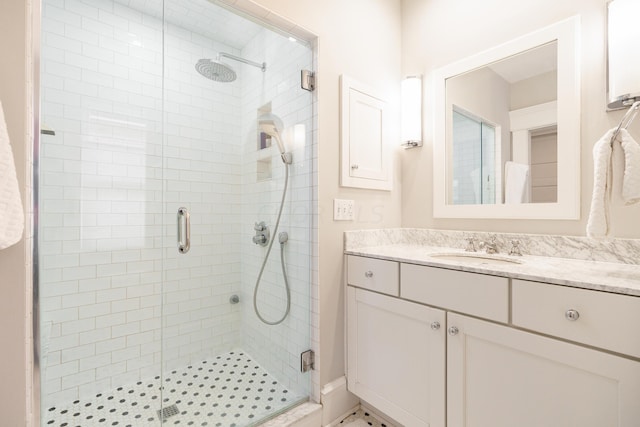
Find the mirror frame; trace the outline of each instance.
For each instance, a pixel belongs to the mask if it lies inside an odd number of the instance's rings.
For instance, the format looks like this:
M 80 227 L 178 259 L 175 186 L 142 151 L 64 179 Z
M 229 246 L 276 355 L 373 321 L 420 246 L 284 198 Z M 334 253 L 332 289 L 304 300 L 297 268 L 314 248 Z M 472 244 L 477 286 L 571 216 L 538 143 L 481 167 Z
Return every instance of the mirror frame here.
M 433 148 L 433 210 L 434 218 L 471 218 L 575 220 L 580 219 L 580 117 L 581 103 L 579 27 L 580 22 L 578 15 L 541 29 L 435 70 L 433 81 L 434 105 Z M 446 142 L 446 80 L 507 58 L 525 51 L 554 41 L 558 42 L 557 99 L 558 123 L 558 190 L 556 203 L 496 204 L 478 204 L 456 205 L 447 203 L 447 181 L 451 145 Z

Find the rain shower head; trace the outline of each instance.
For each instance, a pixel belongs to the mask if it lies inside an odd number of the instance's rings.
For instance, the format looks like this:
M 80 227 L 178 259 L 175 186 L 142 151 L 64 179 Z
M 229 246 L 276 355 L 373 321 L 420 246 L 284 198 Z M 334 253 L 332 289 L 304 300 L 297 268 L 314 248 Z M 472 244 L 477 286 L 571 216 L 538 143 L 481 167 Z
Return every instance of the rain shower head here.
M 264 73 L 266 70 L 266 63 L 259 63 L 237 56 L 223 52 L 219 52 L 215 60 L 209 59 L 199 59 L 195 67 L 200 74 L 209 79 L 220 82 L 233 82 L 237 77 L 237 75 L 233 68 L 220 60 L 220 58 L 225 57 L 240 62 L 260 68 Z
M 202 75 L 207 78 L 219 82 L 233 82 L 238 77 L 232 67 L 218 60 L 204 59 L 200 59 L 195 66 L 196 70 Z

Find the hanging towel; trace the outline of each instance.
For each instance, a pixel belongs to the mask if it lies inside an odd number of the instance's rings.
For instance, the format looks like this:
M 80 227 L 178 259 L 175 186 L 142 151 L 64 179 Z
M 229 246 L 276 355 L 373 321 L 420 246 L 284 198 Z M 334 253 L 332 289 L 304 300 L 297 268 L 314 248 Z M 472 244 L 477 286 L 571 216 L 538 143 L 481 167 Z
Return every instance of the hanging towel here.
M 587 236 L 592 237 L 599 237 L 606 236 L 609 231 L 608 221 L 609 217 L 609 204 L 611 197 L 612 174 L 611 173 L 611 159 L 612 147 L 611 140 L 614 130 L 610 129 L 601 139 L 597 141 L 593 148 L 594 168 L 594 177 L 592 197 L 590 211 L 587 226 Z
M 530 165 L 508 161 L 505 164 L 505 203 L 510 204 L 528 203 L 530 198 Z
M 8 134 L 1 102 L 0 104 L 0 250 L 8 247 L 18 242 L 22 236 L 24 225 L 24 214 L 16 174 L 14 160 Z
M 621 129 L 618 137 L 624 154 L 624 169 L 621 194 L 623 202 L 627 205 L 634 204 L 640 202 L 640 145 L 634 140 L 626 129 Z
M 624 206 L 626 203 L 623 198 L 622 193 L 624 177 L 625 163 L 625 153 L 620 141 L 621 139 L 619 135 L 612 143 L 611 158 L 609 166 L 610 170 L 611 185 L 610 196 L 610 206 Z

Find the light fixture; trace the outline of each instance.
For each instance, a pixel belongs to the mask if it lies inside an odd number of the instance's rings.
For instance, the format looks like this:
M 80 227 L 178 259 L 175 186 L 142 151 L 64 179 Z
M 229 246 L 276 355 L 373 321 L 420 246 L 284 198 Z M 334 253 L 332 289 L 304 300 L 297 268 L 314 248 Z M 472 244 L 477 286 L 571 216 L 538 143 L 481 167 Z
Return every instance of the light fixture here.
M 403 80 L 401 89 L 402 103 L 402 125 L 401 129 L 402 135 L 402 146 L 406 148 L 411 148 L 418 147 L 423 145 L 422 138 L 422 80 L 421 76 L 409 76 Z
M 608 108 L 612 110 L 628 107 L 635 101 L 640 101 L 640 55 L 640 26 L 638 26 L 638 16 L 640 16 L 640 2 L 636 0 L 611 0 L 608 4 L 608 67 L 607 71 L 608 77 Z

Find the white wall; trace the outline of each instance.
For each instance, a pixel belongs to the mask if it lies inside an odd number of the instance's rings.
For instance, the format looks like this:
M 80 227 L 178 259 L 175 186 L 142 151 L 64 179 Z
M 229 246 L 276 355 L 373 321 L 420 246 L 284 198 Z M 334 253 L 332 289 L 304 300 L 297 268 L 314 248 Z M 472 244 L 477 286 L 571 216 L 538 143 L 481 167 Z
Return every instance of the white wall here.
M 428 89 L 425 93 L 425 146 L 418 152 L 406 153 L 402 159 L 403 192 L 402 197 L 402 226 L 409 227 L 579 235 L 584 235 L 591 196 L 593 171 L 591 150 L 594 143 L 610 128 L 616 125 L 624 112 L 606 113 L 605 48 L 606 0 L 568 0 L 560 2 L 551 0 L 509 2 L 501 0 L 488 0 L 480 2 L 462 2 L 443 0 L 403 0 L 402 69 L 405 74 L 424 73 L 426 82 L 430 81 L 433 70 L 516 37 L 577 14 L 581 16 L 582 117 L 581 178 L 581 219 L 577 221 L 485 220 L 460 220 L 434 219 L 432 212 L 432 146 L 431 125 L 433 118 L 432 101 Z M 640 237 L 640 227 L 636 226 L 640 211 L 640 206 L 613 208 L 611 214 L 612 235 L 619 237 Z M 636 123 L 629 129 L 636 138 L 640 138 L 640 126 Z
M 510 102 L 509 109 L 514 110 L 528 107 L 557 100 L 557 71 L 552 71 L 546 73 L 513 83 L 510 89 Z
M 0 390 L 0 410 L 3 424 L 14 426 L 24 426 L 28 417 L 28 406 L 30 402 L 27 395 L 31 382 L 28 372 L 28 364 L 31 358 L 31 346 L 28 341 L 30 322 L 29 306 L 31 297 L 30 286 L 31 281 L 27 273 L 27 268 L 30 264 L 27 251 L 30 251 L 27 241 L 23 240 L 13 246 L 0 251 L 0 286 L 2 290 L 0 301 L 0 339 L 2 346 L 0 353 L 0 376 L 2 383 Z M 0 101 L 3 105 L 7 127 L 12 146 L 23 203 L 25 207 L 29 204 L 27 187 L 29 183 L 27 164 L 29 145 L 26 138 L 27 130 L 31 125 L 28 118 L 28 94 L 27 85 L 30 75 L 27 64 L 26 51 L 29 42 L 27 38 L 28 20 L 28 3 L 22 0 L 0 1 Z
M 379 90 L 389 101 L 394 128 L 392 134 L 398 135 L 398 147 L 400 142 L 398 127 L 399 119 L 398 101 L 400 80 L 401 12 L 399 0 L 332 0 L 320 2 L 309 0 L 292 2 L 288 0 L 259 0 L 255 1 L 318 35 L 318 93 L 318 147 L 319 231 L 319 330 L 320 344 L 319 365 L 321 386 L 344 374 L 344 340 L 343 231 L 354 229 L 396 227 L 400 225 L 400 196 L 401 184 L 397 161 L 395 165 L 394 188 L 391 192 L 343 188 L 339 187 L 339 74 L 347 74 Z M 356 206 L 356 220 L 351 222 L 334 222 L 332 216 L 333 198 L 354 199 Z

